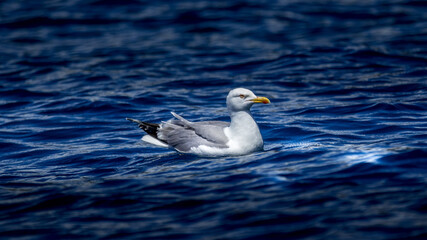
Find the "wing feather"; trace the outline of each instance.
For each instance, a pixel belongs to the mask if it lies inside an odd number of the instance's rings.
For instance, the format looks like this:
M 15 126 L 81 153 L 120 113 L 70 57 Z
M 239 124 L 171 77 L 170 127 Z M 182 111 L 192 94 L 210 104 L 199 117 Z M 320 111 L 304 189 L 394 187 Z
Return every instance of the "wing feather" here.
M 201 145 L 218 148 L 227 148 L 228 139 L 224 133 L 224 128 L 229 126 L 229 123 L 217 121 L 197 122 L 191 122 L 187 120 L 175 113 L 171 113 L 177 118 L 161 124 L 158 133 L 159 139 L 168 143 L 169 145 L 182 152 L 186 152 L 190 151 L 192 147 L 197 147 Z

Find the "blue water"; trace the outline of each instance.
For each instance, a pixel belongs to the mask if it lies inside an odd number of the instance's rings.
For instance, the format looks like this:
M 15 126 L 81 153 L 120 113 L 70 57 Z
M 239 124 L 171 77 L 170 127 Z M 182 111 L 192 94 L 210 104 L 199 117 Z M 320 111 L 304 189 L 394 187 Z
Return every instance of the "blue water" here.
M 0 235 L 2 239 L 350 239 L 427 239 L 427 2 L 414 0 L 330 1 L 138 1 L 64 0 L 36 1 L 2 0 L 0 4 Z M 270 99 L 273 104 L 253 106 L 252 112 L 260 127 L 265 143 L 264 151 L 240 157 L 202 158 L 152 146 L 140 141 L 144 133 L 124 117 L 130 117 L 150 122 L 159 122 L 171 119 L 170 110 L 190 120 L 229 120 L 224 102 L 228 91 L 236 87 L 244 87 Z

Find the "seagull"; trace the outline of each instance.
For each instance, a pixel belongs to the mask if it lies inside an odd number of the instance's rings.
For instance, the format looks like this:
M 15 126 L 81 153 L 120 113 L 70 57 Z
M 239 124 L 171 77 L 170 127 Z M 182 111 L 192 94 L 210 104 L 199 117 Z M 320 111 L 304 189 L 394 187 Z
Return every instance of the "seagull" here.
M 159 124 L 140 121 L 130 118 L 125 118 L 130 121 L 137 123 L 139 127 L 148 134 L 142 137 L 143 141 L 162 147 L 166 147 L 173 148 L 179 152 L 193 154 L 200 156 L 212 157 L 219 156 L 233 156 L 244 155 L 258 151 L 263 150 L 263 140 L 257 124 L 253 118 L 250 109 L 254 103 L 262 103 L 267 104 L 271 101 L 265 97 L 258 97 L 250 90 L 243 88 L 237 88 L 230 91 L 226 99 L 227 108 L 232 122 L 212 121 L 190 122 L 174 112 L 170 113 L 176 118 Z

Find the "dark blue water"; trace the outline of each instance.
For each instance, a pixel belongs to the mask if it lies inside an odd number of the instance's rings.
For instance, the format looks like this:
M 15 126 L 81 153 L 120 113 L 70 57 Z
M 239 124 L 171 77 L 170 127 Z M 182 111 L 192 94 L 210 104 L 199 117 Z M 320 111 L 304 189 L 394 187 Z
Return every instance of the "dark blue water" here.
M 99 0 L 33 1 L 3 0 L 0 4 L 0 237 L 8 239 L 361 239 L 427 239 L 427 2 L 414 0 L 330 1 L 103 1 Z M 144 132 L 124 119 L 130 117 L 152 122 L 171 119 L 170 111 L 174 111 L 191 120 L 228 120 L 225 99 L 229 89 L 244 87 L 272 100 L 271 105 L 256 105 L 252 109 L 264 137 L 265 151 L 239 157 L 199 158 L 152 146 L 139 141 Z

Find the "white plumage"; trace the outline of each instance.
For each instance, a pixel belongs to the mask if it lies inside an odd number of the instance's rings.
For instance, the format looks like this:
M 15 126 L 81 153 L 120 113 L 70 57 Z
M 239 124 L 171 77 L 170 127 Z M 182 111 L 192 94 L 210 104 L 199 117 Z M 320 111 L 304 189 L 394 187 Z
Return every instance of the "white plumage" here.
M 171 147 L 182 153 L 189 153 L 201 156 L 220 156 L 243 155 L 264 149 L 263 148 L 263 140 L 257 124 L 250 113 L 251 106 L 255 103 L 271 103 L 266 97 L 257 97 L 252 91 L 242 88 L 238 88 L 230 91 L 226 99 L 227 105 L 231 120 L 231 123 L 216 121 L 192 122 L 187 120 L 172 111 L 174 119 L 158 124 L 148 123 L 128 118 L 128 120 L 138 123 L 140 127 L 149 134 L 142 137 L 143 141 L 162 147 Z

